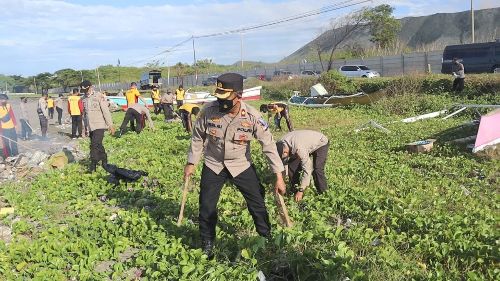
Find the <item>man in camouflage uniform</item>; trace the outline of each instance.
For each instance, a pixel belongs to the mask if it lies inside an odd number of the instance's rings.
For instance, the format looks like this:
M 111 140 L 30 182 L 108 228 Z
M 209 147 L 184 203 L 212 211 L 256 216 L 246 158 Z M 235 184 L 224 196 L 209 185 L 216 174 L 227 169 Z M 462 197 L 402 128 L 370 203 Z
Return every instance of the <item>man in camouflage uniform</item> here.
M 259 141 L 273 171 L 276 175 L 275 190 L 283 195 L 286 190 L 282 175 L 284 168 L 273 141 L 273 137 L 266 123 L 257 110 L 241 101 L 243 89 L 243 76 L 233 73 L 227 73 L 218 77 L 216 90 L 214 94 L 218 100 L 206 105 L 200 113 L 193 130 L 191 144 L 188 153 L 188 162 L 185 167 L 184 172 L 185 179 L 192 175 L 195 169 L 195 165 L 199 162 L 203 152 L 205 156 L 201 178 L 199 204 L 199 226 L 202 243 L 202 248 L 209 258 L 214 257 L 212 252 L 216 234 L 217 212 L 217 205 L 222 187 L 227 180 L 231 180 L 236 186 L 245 198 L 248 209 L 252 216 L 259 236 L 270 237 L 271 231 L 268 213 L 264 201 L 264 193 L 251 160 L 250 149 L 250 141 L 255 138 Z

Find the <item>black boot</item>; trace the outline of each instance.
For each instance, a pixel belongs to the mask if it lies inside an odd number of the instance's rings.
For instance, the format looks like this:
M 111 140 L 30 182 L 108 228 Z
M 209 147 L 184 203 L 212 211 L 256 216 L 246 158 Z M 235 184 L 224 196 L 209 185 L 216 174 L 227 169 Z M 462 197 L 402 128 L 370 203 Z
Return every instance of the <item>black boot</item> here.
M 212 240 L 203 240 L 202 243 L 202 249 L 203 253 L 207 255 L 210 260 L 214 258 L 213 249 L 214 245 L 214 241 Z
M 89 173 L 92 173 L 96 171 L 97 163 L 98 162 L 92 161 L 91 162 L 89 166 Z

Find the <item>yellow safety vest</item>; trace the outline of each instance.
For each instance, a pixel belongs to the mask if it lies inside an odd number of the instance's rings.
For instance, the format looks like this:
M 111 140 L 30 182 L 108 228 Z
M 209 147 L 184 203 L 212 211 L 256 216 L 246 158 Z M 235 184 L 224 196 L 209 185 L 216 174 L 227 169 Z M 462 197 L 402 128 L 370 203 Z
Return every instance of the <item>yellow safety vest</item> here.
M 199 106 L 195 104 L 192 104 L 186 103 L 179 107 L 179 110 L 185 110 L 189 112 L 190 113 L 192 113 L 193 108 L 199 108 Z
M 137 103 L 138 97 L 140 96 L 140 92 L 136 89 L 129 89 L 125 94 L 127 102 L 127 105 L 130 106 L 136 103 Z
M 69 107 L 71 115 L 81 115 L 81 113 L 79 105 L 80 97 L 78 96 L 70 96 L 68 97 Z
M 183 90 L 181 90 L 177 89 L 176 92 L 176 99 L 179 100 L 183 100 L 184 98 L 185 91 Z
M 5 105 L 7 106 L 0 106 L 0 121 L 0 125 L 2 129 L 11 129 L 15 127 L 12 119 L 9 114 L 11 108 L 10 104 Z M 4 119 L 8 121 L 1 121 L 1 120 L 5 120 Z
M 158 90 L 152 90 L 152 92 L 151 96 L 154 103 L 159 103 L 160 101 L 160 91 Z
M 54 100 L 51 98 L 50 97 L 47 101 L 47 107 L 49 108 L 53 108 L 54 106 Z

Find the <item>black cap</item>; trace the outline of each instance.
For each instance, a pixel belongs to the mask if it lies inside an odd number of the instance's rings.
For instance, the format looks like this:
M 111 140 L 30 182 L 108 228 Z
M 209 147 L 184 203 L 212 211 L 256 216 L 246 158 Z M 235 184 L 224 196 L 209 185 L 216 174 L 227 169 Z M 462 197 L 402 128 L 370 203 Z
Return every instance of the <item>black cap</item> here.
M 81 82 L 80 87 L 85 90 L 89 89 L 92 85 L 92 84 L 89 80 L 85 80 Z
M 234 92 L 243 92 L 243 76 L 237 73 L 226 73 L 221 75 L 217 78 L 216 89 L 214 95 L 215 96 L 220 99 L 226 99 Z
M 280 158 L 283 158 L 283 154 L 284 146 L 285 145 L 284 141 L 280 141 L 282 140 L 276 142 L 277 151 Z

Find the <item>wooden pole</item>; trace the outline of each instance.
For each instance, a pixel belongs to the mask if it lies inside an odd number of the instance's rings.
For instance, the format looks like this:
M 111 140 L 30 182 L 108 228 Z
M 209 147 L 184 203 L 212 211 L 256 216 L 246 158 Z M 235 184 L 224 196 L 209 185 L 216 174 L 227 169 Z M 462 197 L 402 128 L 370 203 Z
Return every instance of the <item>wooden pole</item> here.
M 283 198 L 278 192 L 274 192 L 275 200 L 278 207 L 278 211 L 282 220 L 286 227 L 292 227 L 293 225 L 293 223 L 290 218 L 289 218 L 287 209 Z
M 185 205 L 187 199 L 187 195 L 189 186 L 189 177 L 185 179 L 183 189 L 181 205 L 180 212 L 178 217 L 177 226 L 180 226 L 182 222 Z

